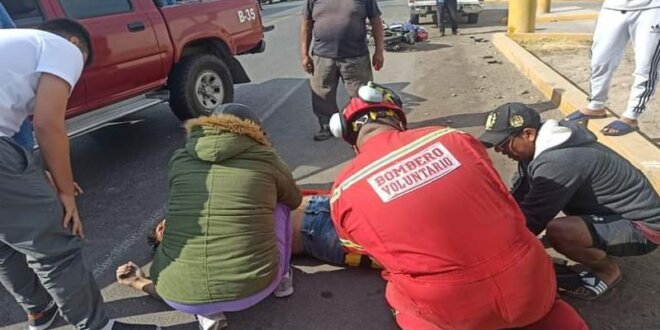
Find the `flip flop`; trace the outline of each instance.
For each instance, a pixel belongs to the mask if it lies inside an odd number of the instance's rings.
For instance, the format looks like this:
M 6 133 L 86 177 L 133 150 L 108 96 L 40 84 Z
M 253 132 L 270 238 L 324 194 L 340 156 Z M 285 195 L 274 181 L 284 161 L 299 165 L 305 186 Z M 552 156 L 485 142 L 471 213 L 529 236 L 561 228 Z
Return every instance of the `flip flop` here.
M 638 130 L 640 127 L 634 127 L 620 120 L 616 120 L 604 127 L 601 131 L 604 135 L 609 136 L 621 136 Z M 609 129 L 615 129 L 616 132 L 605 131 Z
M 578 110 L 577 110 L 564 118 L 563 121 L 582 121 L 592 119 L 599 119 L 606 118 L 607 114 L 590 115 L 586 114 L 583 113 Z
M 575 290 L 582 285 L 581 278 L 577 272 L 569 267 L 566 260 L 557 258 L 553 258 L 553 266 L 555 273 L 557 284 L 557 289 L 560 291 L 566 291 Z
M 602 296 L 622 281 L 623 276 L 621 274 L 612 284 L 608 285 L 594 273 L 589 271 L 580 271 L 578 274 L 582 283 L 579 287 L 573 290 L 567 290 L 561 291 L 561 293 L 574 298 L 585 300 L 594 300 Z

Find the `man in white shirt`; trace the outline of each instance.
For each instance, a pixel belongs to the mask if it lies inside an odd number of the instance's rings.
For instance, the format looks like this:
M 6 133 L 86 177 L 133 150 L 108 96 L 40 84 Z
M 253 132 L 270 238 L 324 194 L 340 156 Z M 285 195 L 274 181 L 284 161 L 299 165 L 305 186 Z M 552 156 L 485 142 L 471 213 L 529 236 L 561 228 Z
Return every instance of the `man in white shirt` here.
M 605 118 L 607 114 L 605 107 L 612 77 L 623 55 L 627 44 L 631 39 L 635 53 L 635 67 L 634 78 L 627 107 L 619 119 L 615 120 L 602 129 L 602 134 L 616 136 L 623 135 L 638 130 L 638 119 L 646 109 L 647 103 L 654 94 L 657 80 L 660 61 L 660 0 L 604 0 L 594 33 L 591 54 L 590 96 L 587 108 L 576 111 L 564 119 L 568 121 L 583 121 L 592 118 Z
M 132 326 L 107 319 L 102 306 L 103 300 L 93 277 L 85 267 L 81 254 L 83 230 L 76 203 L 69 152 L 69 144 L 64 120 L 68 99 L 85 65 L 92 61 L 90 38 L 84 27 L 78 23 L 67 19 L 56 19 L 43 24 L 39 30 L 25 29 L 0 30 L 0 126 L 0 281 L 28 314 L 29 330 L 47 329 L 56 317 L 58 309 L 68 322 L 80 329 L 158 329 L 154 326 Z M 29 115 L 33 115 L 34 131 L 46 166 L 52 175 L 54 187 L 49 184 L 42 165 L 28 152 L 11 139 Z

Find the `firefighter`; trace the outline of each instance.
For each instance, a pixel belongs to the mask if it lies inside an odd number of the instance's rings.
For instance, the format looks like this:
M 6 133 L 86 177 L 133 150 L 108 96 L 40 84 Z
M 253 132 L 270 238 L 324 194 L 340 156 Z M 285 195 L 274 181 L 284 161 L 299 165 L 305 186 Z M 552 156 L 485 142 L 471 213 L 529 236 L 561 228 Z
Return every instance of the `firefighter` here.
M 537 238 L 526 229 L 524 217 L 494 168 L 484 148 L 478 140 L 465 133 L 446 127 L 429 127 L 406 130 L 407 121 L 400 99 L 392 90 L 373 84 L 359 88 L 359 97 L 352 98 L 342 113 L 334 115 L 330 124 L 331 132 L 352 145 L 357 155 L 341 172 L 334 183 L 331 198 L 332 217 L 341 242 L 348 250 L 368 254 L 384 267 L 383 276 L 387 282 L 386 297 L 400 326 L 404 329 L 494 329 L 526 327 L 532 329 L 588 329 L 576 311 L 556 297 L 556 284 L 552 261 Z

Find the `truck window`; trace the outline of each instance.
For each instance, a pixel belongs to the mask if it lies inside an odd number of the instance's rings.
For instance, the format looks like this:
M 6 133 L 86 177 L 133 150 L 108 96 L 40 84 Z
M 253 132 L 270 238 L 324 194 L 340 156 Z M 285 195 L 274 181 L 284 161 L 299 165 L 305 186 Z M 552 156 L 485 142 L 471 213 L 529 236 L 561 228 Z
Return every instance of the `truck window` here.
M 60 1 L 68 17 L 79 19 L 92 17 L 103 16 L 127 12 L 131 12 L 132 8 L 131 3 L 127 0 L 60 0 Z
M 38 25 L 44 21 L 44 19 L 38 0 L 1 0 L 2 3 L 17 26 L 18 27 L 33 27 Z

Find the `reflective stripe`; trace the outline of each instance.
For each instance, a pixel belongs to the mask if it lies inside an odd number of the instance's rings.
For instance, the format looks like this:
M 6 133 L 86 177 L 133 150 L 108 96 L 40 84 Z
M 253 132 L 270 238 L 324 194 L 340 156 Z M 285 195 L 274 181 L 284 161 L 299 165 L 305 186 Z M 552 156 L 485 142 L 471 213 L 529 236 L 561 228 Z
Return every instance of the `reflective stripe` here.
M 364 168 L 348 178 L 333 191 L 331 199 L 331 203 L 334 203 L 340 196 L 343 191 L 349 188 L 354 184 L 367 177 L 372 174 L 380 168 L 396 159 L 401 157 L 414 150 L 432 141 L 437 138 L 456 131 L 456 130 L 449 128 L 445 128 L 440 130 L 432 132 L 388 154 Z
M 357 250 L 363 250 L 363 247 L 349 240 L 343 239 L 340 238 L 340 243 L 345 247 Z

